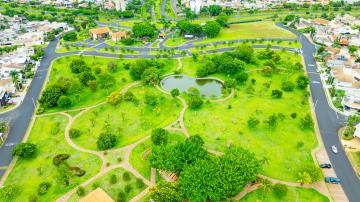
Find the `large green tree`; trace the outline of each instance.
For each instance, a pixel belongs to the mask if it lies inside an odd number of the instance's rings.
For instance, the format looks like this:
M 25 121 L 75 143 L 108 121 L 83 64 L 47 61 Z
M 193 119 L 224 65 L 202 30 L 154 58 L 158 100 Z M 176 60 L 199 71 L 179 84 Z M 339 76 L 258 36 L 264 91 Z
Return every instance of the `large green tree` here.
M 150 188 L 150 193 L 149 193 L 151 201 L 152 200 L 158 202 L 181 202 L 182 200 L 182 198 L 180 190 L 178 184 L 175 182 L 163 182 L 154 187 Z
M 203 28 L 204 33 L 210 38 L 214 38 L 219 35 L 221 29 L 221 25 L 218 22 L 214 21 L 208 21 Z

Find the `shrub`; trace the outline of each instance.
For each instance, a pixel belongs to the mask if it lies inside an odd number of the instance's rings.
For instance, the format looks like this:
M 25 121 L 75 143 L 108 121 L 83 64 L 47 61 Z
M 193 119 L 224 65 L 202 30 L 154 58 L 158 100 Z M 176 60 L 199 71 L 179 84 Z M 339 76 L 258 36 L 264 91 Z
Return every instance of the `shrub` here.
M 51 183 L 47 182 L 43 182 L 39 184 L 38 189 L 38 193 L 39 195 L 43 195 L 46 194 L 51 186 Z
M 283 93 L 281 92 L 283 91 L 279 90 L 275 89 L 276 90 L 272 90 L 272 97 L 277 99 L 281 98 Z
M 118 64 L 116 60 L 114 60 L 110 61 L 107 65 L 108 71 L 112 73 L 116 72 L 118 69 Z
M 30 158 L 34 157 L 37 151 L 37 146 L 35 144 L 29 143 L 21 143 L 17 145 L 16 145 L 14 149 L 12 151 L 12 156 L 17 156 L 23 158 Z
M 203 100 L 198 96 L 191 96 L 189 100 L 189 107 L 192 109 L 196 109 L 200 108 L 203 103 Z
M 248 126 L 248 127 L 253 128 L 257 126 L 260 122 L 257 118 L 253 117 L 250 117 L 247 122 Z
M 127 200 L 127 194 L 122 190 L 120 191 L 119 191 L 118 195 L 117 202 L 126 202 Z
M 63 95 L 58 99 L 57 104 L 57 105 L 63 108 L 69 108 L 67 107 L 71 106 L 72 102 L 70 98 L 64 95 Z
M 261 71 L 263 76 L 270 77 L 272 75 L 273 71 L 273 69 L 271 67 L 267 66 L 265 66 Z
M 71 138 L 76 138 L 80 136 L 81 135 L 81 131 L 78 129 L 72 128 L 69 130 L 69 134 Z
M 113 134 L 109 133 L 101 133 L 98 138 L 97 143 L 97 147 L 101 150 L 105 150 L 114 147 L 117 143 L 117 136 Z
M 132 188 L 131 184 L 127 184 L 124 189 L 126 193 L 130 193 L 131 192 L 133 188 Z
M 314 127 L 314 123 L 310 114 L 308 114 L 300 120 L 300 124 L 301 128 L 306 129 L 310 129 Z
M 56 155 L 53 159 L 53 163 L 55 166 L 59 166 L 61 164 L 70 157 L 69 154 L 60 154 Z
M 282 85 L 282 90 L 289 92 L 294 90 L 295 86 L 295 84 L 294 83 L 290 81 L 285 81 L 287 82 L 283 82 Z
M 178 88 L 174 88 L 176 89 L 172 89 L 170 93 L 173 97 L 179 96 L 180 94 L 180 92 Z
M 76 192 L 77 195 L 80 196 L 84 196 L 85 194 L 85 188 L 81 186 L 80 185 Z
M 297 117 L 297 113 L 293 112 L 295 113 L 291 113 L 291 118 L 295 119 Z
M 131 176 L 129 172 L 124 172 L 122 178 L 123 176 L 123 180 L 126 181 L 130 181 L 131 180 Z
M 148 93 L 146 93 L 144 99 L 145 99 L 144 102 L 149 105 L 154 106 L 158 104 L 158 97 L 155 95 Z
M 107 98 L 107 102 L 112 105 L 116 105 L 119 104 L 122 98 L 122 94 L 121 96 L 120 92 L 114 91 L 116 92 L 112 92 Z
M 353 139 L 356 128 L 352 125 L 348 125 L 348 127 L 347 125 L 344 131 L 342 136 L 344 138 L 342 139 L 349 140 Z
M 144 184 L 142 179 L 141 178 L 137 178 L 136 181 L 136 187 L 140 189 L 145 187 L 145 184 Z
M 37 202 L 38 200 L 38 196 L 36 195 L 30 195 L 28 199 L 28 202 Z
M 3 199 L 5 200 L 3 201 L 11 201 L 16 195 L 18 191 L 18 188 L 16 186 L 12 185 L 7 185 L 9 186 L 5 186 L 1 188 L 0 189 L 0 198 Z
M 69 167 L 69 170 L 73 176 L 77 176 L 80 177 L 86 174 L 86 171 L 85 171 L 78 167 Z
M 165 145 L 167 143 L 168 139 L 168 131 L 164 129 L 160 128 L 157 128 L 153 130 L 151 134 L 151 141 L 152 141 L 154 145 Z
M 110 183 L 111 184 L 116 184 L 118 181 L 118 179 L 116 175 L 114 174 L 113 173 L 110 177 L 110 181 L 109 179 Z
M 126 101 L 134 101 L 135 100 L 135 96 L 134 95 L 131 91 L 127 91 L 123 96 L 123 99 Z
M 284 198 L 287 194 L 288 193 L 288 189 L 286 185 L 277 183 L 277 185 L 276 183 L 273 187 L 273 191 L 276 196 L 280 199 Z
M 302 75 L 298 77 L 297 80 L 297 87 L 300 89 L 304 89 L 308 86 L 309 82 L 309 81 L 308 77 Z

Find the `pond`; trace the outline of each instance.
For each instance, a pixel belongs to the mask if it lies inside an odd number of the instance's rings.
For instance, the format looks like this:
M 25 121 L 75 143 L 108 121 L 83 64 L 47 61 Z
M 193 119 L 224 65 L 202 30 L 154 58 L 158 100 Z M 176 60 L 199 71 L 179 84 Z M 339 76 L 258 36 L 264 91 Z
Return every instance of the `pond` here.
M 219 80 L 211 78 L 196 78 L 184 75 L 173 75 L 165 78 L 161 81 L 161 85 L 165 90 L 170 92 L 172 90 L 176 88 L 178 88 L 180 92 L 187 92 L 189 88 L 193 87 L 198 89 L 200 91 L 200 95 L 204 97 L 218 97 L 222 96 L 223 83 Z

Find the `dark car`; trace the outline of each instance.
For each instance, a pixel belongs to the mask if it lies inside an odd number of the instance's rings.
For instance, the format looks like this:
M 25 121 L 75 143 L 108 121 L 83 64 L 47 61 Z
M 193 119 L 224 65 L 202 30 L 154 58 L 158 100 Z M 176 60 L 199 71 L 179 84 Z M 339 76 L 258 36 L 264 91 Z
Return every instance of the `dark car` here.
M 325 182 L 328 183 L 335 184 L 339 184 L 340 183 L 340 179 L 335 177 L 325 177 Z
M 332 167 L 331 164 L 320 164 L 320 168 L 331 168 Z

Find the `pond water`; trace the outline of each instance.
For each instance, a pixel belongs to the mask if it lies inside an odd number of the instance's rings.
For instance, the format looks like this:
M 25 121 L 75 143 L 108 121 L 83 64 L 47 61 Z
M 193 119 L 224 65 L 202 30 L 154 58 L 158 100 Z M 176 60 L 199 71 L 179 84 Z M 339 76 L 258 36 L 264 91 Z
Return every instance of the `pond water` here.
M 200 95 L 204 97 L 218 97 L 222 96 L 223 83 L 218 80 L 210 78 L 196 78 L 184 75 L 175 75 L 167 77 L 161 81 L 162 87 L 166 90 L 170 92 L 172 90 L 176 88 L 178 88 L 180 92 L 184 92 L 188 91 L 188 89 L 192 87 L 196 88 L 200 91 Z

